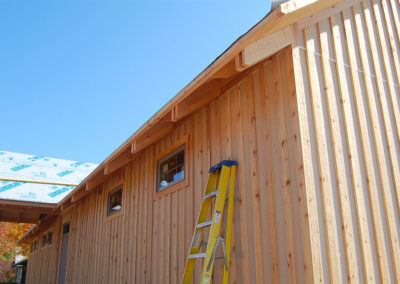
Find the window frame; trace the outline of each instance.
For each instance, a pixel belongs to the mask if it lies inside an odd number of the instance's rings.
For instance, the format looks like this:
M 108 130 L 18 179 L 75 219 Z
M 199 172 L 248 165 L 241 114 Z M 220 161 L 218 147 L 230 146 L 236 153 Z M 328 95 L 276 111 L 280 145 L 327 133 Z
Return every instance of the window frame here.
M 156 177 L 156 189 L 157 193 L 161 192 L 168 189 L 168 188 L 185 180 L 186 173 L 185 150 L 185 144 L 182 144 L 164 156 L 157 160 L 156 165 L 156 172 L 157 170 Z M 168 186 L 162 187 L 160 186 L 161 180 L 161 164 L 173 157 L 176 156 L 181 153 L 182 151 L 184 155 L 183 165 L 184 169 L 183 171 L 184 177 L 179 180 L 171 182 L 167 185 Z M 179 167 L 179 165 L 175 165 L 175 169 Z
M 41 247 L 44 248 L 51 246 L 53 243 L 53 231 L 51 230 L 49 230 L 44 233 L 43 232 L 42 238 L 42 242 Z M 49 237 L 51 234 L 51 241 L 49 244 Z
M 175 191 L 180 190 L 188 186 L 189 186 L 189 179 L 191 166 L 190 168 L 189 165 L 190 161 L 189 156 L 190 152 L 189 150 L 190 146 L 189 135 L 186 135 L 170 146 L 166 149 L 156 155 L 154 161 L 154 166 L 155 172 L 154 176 L 155 182 L 155 186 L 153 190 L 154 194 L 154 199 L 161 198 Z M 178 152 L 175 153 L 175 151 L 179 151 L 179 147 L 183 147 L 184 155 L 184 178 L 181 180 L 167 186 L 160 191 L 159 190 L 159 179 L 160 175 L 159 168 L 159 161 L 165 160 L 169 158 Z
M 124 207 L 124 185 L 125 184 L 121 183 L 116 186 L 112 187 L 112 189 L 107 191 L 106 194 L 106 220 L 110 220 L 110 219 L 114 218 L 123 214 Z M 111 205 L 110 204 L 110 199 L 111 195 L 115 193 L 120 190 L 121 190 L 121 209 L 110 214 L 110 212 L 109 210 Z
M 39 244 L 38 240 L 40 239 L 37 238 L 35 239 L 31 242 L 30 250 L 30 254 L 32 254 L 36 252 L 37 252 Z

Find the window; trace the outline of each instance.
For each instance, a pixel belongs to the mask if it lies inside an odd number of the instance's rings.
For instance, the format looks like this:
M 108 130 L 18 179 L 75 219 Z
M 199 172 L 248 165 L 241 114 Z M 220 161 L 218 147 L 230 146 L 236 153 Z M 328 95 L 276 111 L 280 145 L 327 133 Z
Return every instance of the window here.
M 122 210 L 122 185 L 111 191 L 108 195 L 108 203 L 107 216 L 110 216 L 121 210 Z
M 63 226 L 63 235 L 70 233 L 69 232 L 70 226 L 70 222 L 66 222 Z
M 47 245 L 51 245 L 52 243 L 52 232 L 48 232 L 47 237 Z
M 50 232 L 47 232 L 47 233 L 43 235 L 42 240 L 42 247 L 44 247 L 48 245 L 51 245 L 52 243 L 52 232 L 48 231 Z
M 30 252 L 32 253 L 37 250 L 38 242 L 38 240 L 36 240 L 32 242 L 30 248 Z
M 159 160 L 157 162 L 157 193 L 172 185 L 184 180 L 185 176 L 185 145 L 181 145 L 181 146 L 171 152 Z

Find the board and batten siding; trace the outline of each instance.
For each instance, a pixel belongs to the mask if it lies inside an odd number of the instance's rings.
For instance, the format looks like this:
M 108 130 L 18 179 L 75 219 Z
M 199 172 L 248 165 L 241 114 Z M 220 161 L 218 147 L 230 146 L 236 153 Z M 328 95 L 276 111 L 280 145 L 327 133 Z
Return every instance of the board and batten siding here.
M 66 283 L 177 283 L 181 279 L 195 223 L 207 181 L 209 167 L 225 159 L 239 160 L 235 190 L 235 206 L 233 226 L 231 283 L 284 283 L 293 282 L 306 283 L 306 271 L 312 263 L 304 263 L 302 234 L 308 232 L 308 227 L 301 216 L 305 216 L 304 192 L 303 166 L 298 162 L 300 155 L 299 130 L 291 49 L 287 48 L 228 82 L 221 96 L 179 123 L 173 132 L 145 150 L 139 157 L 117 172 L 97 190 L 80 200 L 69 211 L 70 229 Z M 155 194 L 155 171 L 156 157 L 179 141 L 187 141 L 187 180 L 181 188 Z M 123 183 L 123 213 L 106 218 L 107 192 Z M 223 262 L 215 264 L 214 283 L 221 283 Z M 196 269 L 194 277 L 199 284 L 200 263 Z
M 52 284 L 57 283 L 57 277 L 60 240 L 60 218 L 57 218 L 53 224 L 43 232 L 39 233 L 33 241 L 38 240 L 37 248 L 34 252 L 29 255 L 26 277 L 26 283 L 35 283 Z M 52 241 L 51 245 L 47 245 L 44 247 L 42 247 L 42 243 L 43 233 L 47 233 L 48 231 L 52 231 Z
M 331 14 L 327 11 L 297 23 L 293 28 L 293 58 L 295 69 L 296 87 L 303 159 L 307 196 L 313 277 L 316 282 L 331 283 L 341 283 L 349 281 L 355 283 L 400 283 L 400 248 L 399 244 L 400 230 L 399 214 L 400 190 L 400 92 L 399 88 L 400 74 L 400 8 L 398 0 L 376 0 L 350 1 L 340 3 L 341 10 Z

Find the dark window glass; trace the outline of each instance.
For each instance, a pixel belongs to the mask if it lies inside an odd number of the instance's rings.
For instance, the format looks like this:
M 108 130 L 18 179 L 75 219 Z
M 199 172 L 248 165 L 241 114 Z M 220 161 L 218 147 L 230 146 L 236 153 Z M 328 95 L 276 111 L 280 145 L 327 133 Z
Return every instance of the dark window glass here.
M 43 248 L 46 244 L 47 240 L 47 235 L 43 235 L 42 240 L 42 246 Z
M 119 187 L 112 191 L 108 194 L 108 205 L 107 216 L 109 216 L 121 210 L 122 208 L 122 186 L 119 186 Z
M 70 222 L 66 222 L 63 226 L 63 234 L 68 234 L 70 229 Z
M 185 161 L 185 156 L 184 158 L 185 152 L 184 145 L 181 146 L 164 157 L 157 162 L 157 191 L 161 191 L 167 187 L 176 183 L 183 180 L 185 176 L 184 177 Z
M 36 251 L 37 247 L 37 243 L 38 243 L 36 239 L 35 241 L 31 243 L 30 251 L 32 252 Z
M 52 232 L 49 232 L 47 235 L 47 244 L 50 245 L 52 244 Z

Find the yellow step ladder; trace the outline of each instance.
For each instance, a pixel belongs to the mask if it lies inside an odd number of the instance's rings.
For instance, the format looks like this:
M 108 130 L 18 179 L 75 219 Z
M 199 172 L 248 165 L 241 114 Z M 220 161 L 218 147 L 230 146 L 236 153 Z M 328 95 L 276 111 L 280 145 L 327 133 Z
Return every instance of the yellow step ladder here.
M 186 262 L 185 271 L 182 280 L 182 284 L 189 284 L 191 280 L 195 265 L 196 259 L 204 259 L 203 270 L 201 276 L 201 283 L 210 283 L 212 275 L 213 267 L 218 244 L 221 243 L 224 255 L 225 264 L 224 269 L 223 283 L 227 284 L 229 280 L 230 254 L 232 225 L 234 200 L 234 190 L 236 165 L 238 165 L 237 161 L 225 160 L 211 168 L 206 190 L 202 202 L 191 244 L 190 249 Z M 226 233 L 226 240 L 220 237 L 220 232 L 221 224 L 226 198 L 228 183 L 230 184 Z M 204 233 L 204 229 L 209 227 L 208 241 L 205 244 L 202 240 Z M 213 200 L 216 200 L 212 211 L 212 220 L 207 220 L 208 213 Z M 205 251 L 201 252 L 201 247 L 205 246 Z

